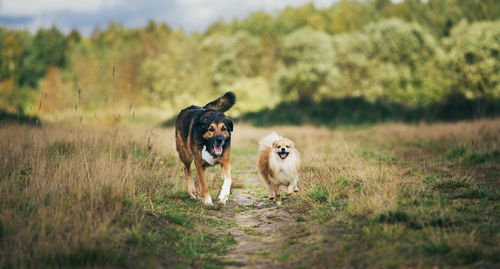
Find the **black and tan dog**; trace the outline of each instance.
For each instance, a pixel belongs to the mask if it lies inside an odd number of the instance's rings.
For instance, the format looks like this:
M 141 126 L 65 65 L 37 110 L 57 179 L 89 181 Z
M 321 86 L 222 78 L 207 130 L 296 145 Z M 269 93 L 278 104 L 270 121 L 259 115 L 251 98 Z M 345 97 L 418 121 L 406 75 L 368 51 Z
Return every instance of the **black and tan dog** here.
M 222 113 L 227 111 L 235 104 L 236 98 L 233 92 L 227 92 L 225 95 L 207 104 L 203 107 L 193 105 L 182 110 L 177 117 L 175 123 L 176 148 L 180 158 L 185 166 L 184 169 L 189 193 L 192 198 L 196 198 L 196 187 L 192 180 L 190 168 L 193 159 L 196 167 L 198 184 L 201 189 L 201 199 L 204 204 L 209 205 L 213 205 L 211 197 L 206 183 L 204 174 L 206 167 L 213 166 L 217 164 L 221 165 L 224 177 L 224 182 L 219 197 L 220 202 L 225 204 L 229 196 L 232 181 L 231 176 L 230 150 L 231 134 L 233 130 L 233 122 Z

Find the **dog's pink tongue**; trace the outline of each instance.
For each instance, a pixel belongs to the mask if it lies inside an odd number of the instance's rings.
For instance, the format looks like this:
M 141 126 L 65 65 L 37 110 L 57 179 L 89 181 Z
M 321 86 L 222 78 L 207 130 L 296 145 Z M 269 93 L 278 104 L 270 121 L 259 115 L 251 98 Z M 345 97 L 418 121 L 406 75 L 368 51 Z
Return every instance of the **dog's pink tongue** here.
M 287 158 L 287 154 L 285 153 L 280 153 L 280 156 L 283 160 L 286 156 Z
M 222 145 L 214 145 L 214 150 L 215 154 L 219 155 L 222 154 L 223 150 Z

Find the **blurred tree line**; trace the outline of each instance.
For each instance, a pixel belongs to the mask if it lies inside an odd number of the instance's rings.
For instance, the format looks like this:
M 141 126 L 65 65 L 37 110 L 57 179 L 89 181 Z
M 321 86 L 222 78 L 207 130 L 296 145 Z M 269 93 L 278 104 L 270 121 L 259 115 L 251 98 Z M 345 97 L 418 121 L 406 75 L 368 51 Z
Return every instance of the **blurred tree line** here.
M 234 90 L 240 99 L 234 113 L 253 112 L 274 106 L 283 101 L 294 101 L 308 103 L 331 98 L 361 98 L 375 102 L 385 101 L 411 107 L 423 107 L 454 94 L 460 94 L 470 99 L 478 98 L 495 99 L 500 98 L 500 2 L 496 0 L 407 0 L 397 3 L 387 0 L 362 1 L 344 0 L 321 10 L 310 3 L 296 8 L 290 7 L 275 15 L 258 11 L 241 20 L 236 19 L 229 23 L 215 22 L 203 33 L 189 34 L 152 21 L 142 28 L 124 28 L 121 24 L 112 23 L 105 29 L 96 28 L 90 37 L 84 37 L 75 30 L 63 35 L 56 27 L 39 30 L 34 34 L 21 30 L 10 30 L 0 27 L 0 109 L 22 113 L 48 113 L 77 107 L 88 110 L 104 109 L 112 107 L 153 106 L 173 112 L 189 104 L 200 104 L 228 90 Z

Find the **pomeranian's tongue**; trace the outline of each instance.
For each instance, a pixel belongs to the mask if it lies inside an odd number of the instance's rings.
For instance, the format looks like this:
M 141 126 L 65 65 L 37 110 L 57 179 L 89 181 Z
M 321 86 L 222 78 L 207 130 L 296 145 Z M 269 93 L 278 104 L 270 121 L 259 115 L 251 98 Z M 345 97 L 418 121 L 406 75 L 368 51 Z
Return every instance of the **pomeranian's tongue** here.
M 214 145 L 214 150 L 215 154 L 219 155 L 222 154 L 223 150 L 222 145 Z
M 279 154 L 282 159 L 286 158 L 288 154 L 286 153 L 281 153 Z

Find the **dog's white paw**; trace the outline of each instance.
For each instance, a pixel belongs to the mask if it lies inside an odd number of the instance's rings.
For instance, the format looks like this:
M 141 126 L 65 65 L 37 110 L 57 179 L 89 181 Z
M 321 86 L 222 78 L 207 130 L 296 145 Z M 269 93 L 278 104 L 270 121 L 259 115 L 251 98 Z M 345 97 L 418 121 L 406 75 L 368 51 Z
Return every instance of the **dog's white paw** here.
M 223 188 L 220 193 L 219 197 L 219 201 L 223 204 L 225 205 L 228 199 L 230 193 L 229 188 Z
M 276 205 L 279 206 L 283 203 L 280 201 L 276 201 Z
M 219 201 L 223 204 L 225 205 L 228 199 L 230 193 L 231 185 L 231 180 L 230 178 L 226 178 L 226 176 L 224 176 L 224 183 L 221 189 L 219 197 Z
M 213 204 L 212 199 L 210 195 L 209 195 L 204 199 L 202 200 L 203 204 L 207 205 L 208 206 L 213 206 Z
M 219 201 L 224 205 L 226 204 L 227 200 L 228 200 L 229 194 L 223 195 L 222 192 L 219 196 Z

